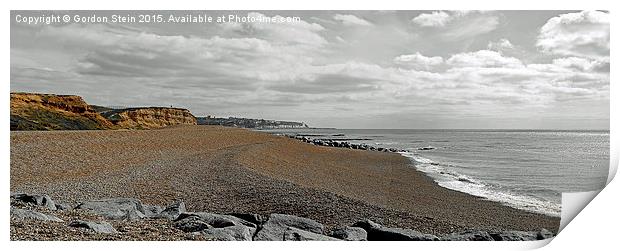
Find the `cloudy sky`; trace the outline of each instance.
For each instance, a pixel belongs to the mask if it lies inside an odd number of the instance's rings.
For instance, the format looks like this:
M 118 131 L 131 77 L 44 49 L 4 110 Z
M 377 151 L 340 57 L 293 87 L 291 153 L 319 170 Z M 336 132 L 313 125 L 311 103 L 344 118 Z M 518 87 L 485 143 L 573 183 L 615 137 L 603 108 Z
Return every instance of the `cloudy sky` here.
M 82 95 L 90 104 L 128 106 L 175 106 L 188 108 L 196 115 L 234 116 L 301 121 L 318 127 L 361 128 L 530 128 L 553 129 L 609 129 L 609 13 L 598 11 L 286 11 L 130 12 L 136 14 L 207 14 L 211 16 L 234 14 L 253 17 L 298 16 L 302 21 L 286 23 L 245 23 L 175 24 L 113 23 L 35 25 L 16 22 L 16 15 L 36 16 L 53 13 L 13 11 L 11 15 L 11 91 L 20 91 Z M 58 14 L 93 14 L 93 12 L 54 12 Z M 96 13 L 100 15 L 129 14 L 115 11 Z

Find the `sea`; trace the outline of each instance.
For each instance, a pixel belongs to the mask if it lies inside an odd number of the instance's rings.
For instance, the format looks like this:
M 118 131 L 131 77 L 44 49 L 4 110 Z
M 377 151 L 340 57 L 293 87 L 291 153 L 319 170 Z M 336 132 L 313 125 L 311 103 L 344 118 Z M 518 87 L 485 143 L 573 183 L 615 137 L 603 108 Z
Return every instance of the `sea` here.
M 262 130 L 276 134 L 302 134 L 314 139 L 332 139 L 378 147 L 404 149 L 409 151 L 399 153 L 411 160 L 412 167 L 427 174 L 440 186 L 496 201 L 515 208 L 559 217 L 561 213 L 561 193 L 598 190 L 605 186 L 608 174 L 610 156 L 609 131 L 563 131 L 541 130 L 459 130 L 387 129 L 309 129 L 280 129 Z

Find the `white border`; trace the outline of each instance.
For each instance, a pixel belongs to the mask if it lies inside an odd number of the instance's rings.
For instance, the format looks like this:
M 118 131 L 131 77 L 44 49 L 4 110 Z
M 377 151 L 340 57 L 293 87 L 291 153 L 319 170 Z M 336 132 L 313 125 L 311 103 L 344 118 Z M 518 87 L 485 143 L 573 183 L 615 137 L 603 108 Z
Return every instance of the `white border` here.
M 278 9 L 326 9 L 330 10 L 365 9 L 377 10 L 406 9 L 420 10 L 429 9 L 570 9 L 578 10 L 585 9 L 597 9 L 610 10 L 612 14 L 612 23 L 616 24 L 617 16 L 613 15 L 617 9 L 612 5 L 613 1 L 587 0 L 542 1 L 538 0 L 500 1 L 482 0 L 455 1 L 440 0 L 412 2 L 383 0 L 363 3 L 358 1 L 352 2 L 325 0 L 314 0 L 306 2 L 278 0 L 270 1 L 235 0 L 201 2 L 177 0 L 173 1 L 143 1 L 109 0 L 95 4 L 88 1 L 23 1 L 5 2 L 6 7 L 1 14 L 4 21 L 2 34 L 10 34 L 9 9 L 180 9 L 250 9 L 255 10 Z M 520 242 L 483 243 L 479 242 L 392 242 L 386 243 L 370 242 L 344 243 L 305 242 L 301 243 L 274 243 L 258 242 L 250 243 L 232 242 L 226 243 L 204 242 L 8 242 L 9 236 L 8 209 L 5 205 L 2 209 L 2 226 L 0 235 L 5 239 L 2 244 L 6 250 L 30 249 L 35 248 L 50 250 L 107 250 L 116 248 L 129 249 L 204 249 L 217 248 L 238 250 L 251 248 L 255 250 L 291 249 L 300 250 L 315 250 L 323 248 L 384 249 L 409 249 L 414 248 L 448 250 L 512 250 L 544 246 L 545 242 L 524 243 Z M 618 226 L 618 201 L 619 187 L 616 182 L 608 185 L 593 202 L 545 248 L 549 250 L 606 248 L 617 245 L 616 226 Z M 1 110 L 2 149 L 3 185 L 5 192 L 9 190 L 9 121 L 10 43 L 10 37 L 5 35 L 2 53 L 4 61 L 1 70 L 7 84 L 2 85 L 4 96 L 4 105 Z M 615 100 L 619 97 L 618 88 L 611 85 L 611 160 L 610 177 L 608 182 L 612 180 L 618 166 L 618 111 L 619 103 Z M 616 50 L 611 49 L 611 59 L 618 58 Z M 0 203 L 9 204 L 8 196 L 3 196 Z M 611 63 L 611 72 L 617 72 L 617 64 Z M 612 25 L 612 40 L 617 31 L 617 26 Z M 614 74 L 610 75 L 613 84 Z

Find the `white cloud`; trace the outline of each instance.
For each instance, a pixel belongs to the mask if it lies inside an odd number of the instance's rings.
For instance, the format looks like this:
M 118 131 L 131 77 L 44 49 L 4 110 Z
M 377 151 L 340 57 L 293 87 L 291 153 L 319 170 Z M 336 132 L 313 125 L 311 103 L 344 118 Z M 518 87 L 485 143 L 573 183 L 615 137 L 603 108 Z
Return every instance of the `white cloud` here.
M 429 14 L 427 13 L 423 13 L 412 19 L 413 22 L 421 26 L 428 27 L 442 27 L 444 26 L 454 18 L 454 17 L 447 13 L 443 11 L 435 11 Z
M 585 58 L 573 57 L 568 57 L 564 58 L 553 59 L 553 64 L 561 67 L 568 68 L 572 68 L 577 69 L 583 71 L 592 71 L 606 66 L 608 63 L 603 62 L 595 60 Z
M 519 67 L 523 67 L 523 63 L 519 59 L 512 57 L 505 57 L 498 52 L 494 51 L 486 50 L 479 50 L 481 51 L 462 53 L 456 54 L 451 56 L 446 62 L 448 64 L 452 66 L 461 67 L 512 67 L 510 68 Z
M 310 23 L 303 20 L 299 22 L 289 22 L 273 23 L 261 22 L 239 23 L 231 22 L 223 23 L 222 27 L 229 31 L 236 32 L 242 35 L 246 35 L 250 34 L 256 37 L 271 41 L 274 43 L 279 43 L 298 44 L 312 46 L 319 46 L 327 44 L 327 42 L 320 32 L 326 29 L 317 23 Z M 247 15 L 256 19 L 262 19 L 266 17 L 263 13 L 251 12 L 247 14 Z M 274 17 L 282 17 L 277 15 Z
M 466 38 L 476 37 L 476 36 L 488 33 L 492 31 L 496 30 L 499 24 L 499 18 L 491 15 L 492 16 L 481 16 L 471 17 L 466 20 L 461 21 L 452 25 L 440 34 L 444 39 L 452 41 L 459 40 Z
M 341 22 L 345 25 L 350 25 L 373 26 L 371 25 L 373 24 L 368 21 L 358 17 L 354 15 L 346 14 L 337 14 L 333 16 L 334 19 Z
M 550 19 L 545 23 L 540 30 L 536 44 L 538 48 L 548 53 L 565 56 L 573 56 L 593 58 L 605 61 L 609 59 L 609 41 L 610 37 L 609 24 L 609 14 L 601 11 L 581 11 L 583 12 L 563 14 Z
M 504 50 L 514 49 L 514 45 L 507 39 L 503 38 L 497 41 L 492 41 L 488 43 L 487 48 L 490 50 L 495 50 L 499 51 Z
M 442 64 L 444 61 L 442 57 L 436 56 L 432 57 L 428 57 L 423 55 L 418 52 L 414 54 L 402 55 L 395 57 L 393 61 L 398 64 L 401 65 L 411 66 L 417 69 L 425 69 L 427 70 L 435 66 Z
M 499 26 L 499 19 L 493 12 L 479 11 L 435 11 L 431 13 L 423 13 L 412 19 L 412 22 L 423 27 L 433 27 L 441 29 L 440 37 L 450 41 L 473 37 L 493 31 Z

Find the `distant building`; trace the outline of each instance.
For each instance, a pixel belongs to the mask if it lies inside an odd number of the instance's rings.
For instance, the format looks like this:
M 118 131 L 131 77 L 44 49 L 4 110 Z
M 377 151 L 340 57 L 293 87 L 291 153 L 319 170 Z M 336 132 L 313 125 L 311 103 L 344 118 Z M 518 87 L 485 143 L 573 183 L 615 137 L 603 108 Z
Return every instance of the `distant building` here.
M 199 125 L 216 125 L 232 127 L 251 128 L 261 129 L 298 128 L 308 128 L 308 125 L 302 122 L 281 121 L 260 119 L 242 118 L 233 117 L 223 118 L 217 118 L 210 115 L 205 117 L 197 117 L 197 121 Z

